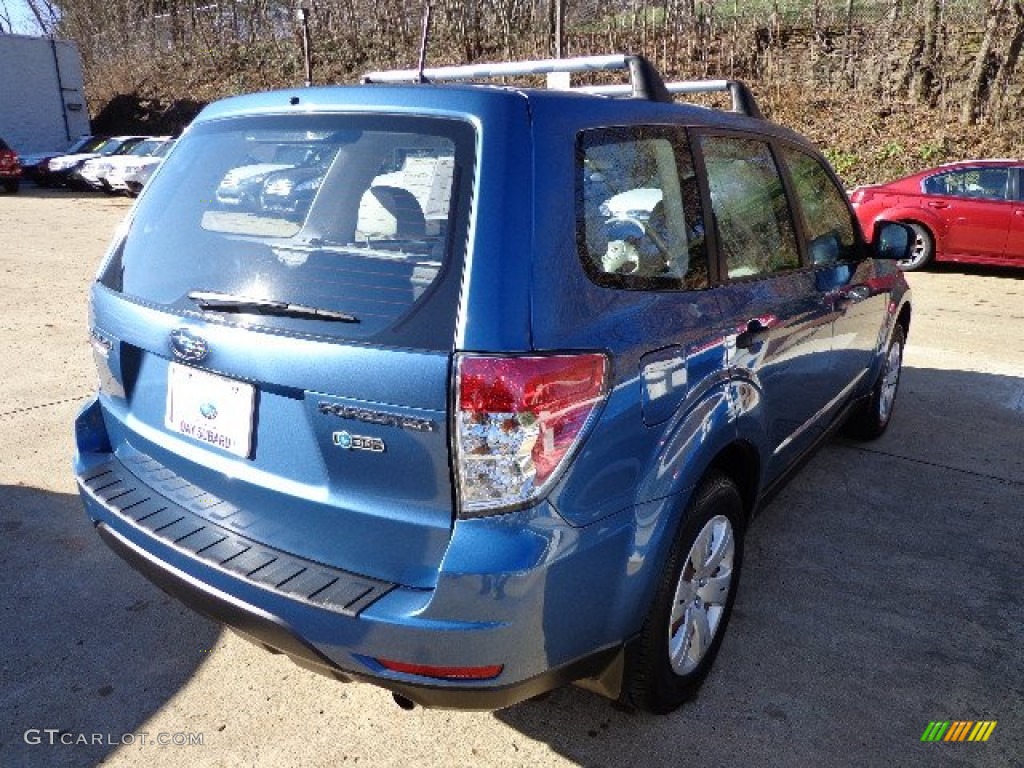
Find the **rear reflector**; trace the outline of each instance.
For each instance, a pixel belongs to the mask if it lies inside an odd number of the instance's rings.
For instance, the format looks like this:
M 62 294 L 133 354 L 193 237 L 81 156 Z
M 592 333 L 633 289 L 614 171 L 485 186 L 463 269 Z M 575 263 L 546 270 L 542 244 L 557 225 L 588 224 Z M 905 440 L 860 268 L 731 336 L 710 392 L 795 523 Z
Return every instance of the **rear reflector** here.
M 584 354 L 523 357 L 460 356 L 457 365 L 457 408 L 455 425 L 461 516 L 477 516 L 529 501 L 537 497 L 566 461 L 605 394 L 607 361 L 603 354 Z
M 380 658 L 374 660 L 383 667 L 391 671 L 443 680 L 488 680 L 496 677 L 503 671 L 503 665 L 494 665 L 479 667 L 456 667 L 434 666 L 408 663 Z

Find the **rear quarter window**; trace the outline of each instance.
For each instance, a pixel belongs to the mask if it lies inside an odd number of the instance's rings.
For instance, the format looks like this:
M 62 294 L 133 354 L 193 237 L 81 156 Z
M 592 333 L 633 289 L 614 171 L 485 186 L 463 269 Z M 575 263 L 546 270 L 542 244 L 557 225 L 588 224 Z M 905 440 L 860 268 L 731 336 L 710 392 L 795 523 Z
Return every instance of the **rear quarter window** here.
M 601 286 L 630 289 L 692 290 L 708 287 L 709 277 L 700 194 L 685 130 L 659 126 L 592 129 L 579 134 L 576 151 L 576 203 L 577 245 L 581 261 L 589 277 Z

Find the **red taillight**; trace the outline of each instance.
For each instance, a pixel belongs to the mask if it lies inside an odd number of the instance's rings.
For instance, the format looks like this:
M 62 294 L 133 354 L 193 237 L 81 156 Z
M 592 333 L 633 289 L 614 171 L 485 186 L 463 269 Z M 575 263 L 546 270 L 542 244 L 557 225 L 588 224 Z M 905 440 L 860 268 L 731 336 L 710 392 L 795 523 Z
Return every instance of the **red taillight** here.
M 600 354 L 524 357 L 462 356 L 458 363 L 458 404 L 456 431 L 462 512 L 470 515 L 527 501 L 536 495 L 562 464 L 581 434 L 588 419 L 605 394 L 606 358 Z
M 849 198 L 851 203 L 855 208 L 872 200 L 876 195 L 880 194 L 879 190 L 875 187 L 867 186 L 862 186 L 854 189 L 850 194 Z
M 486 680 L 495 678 L 503 671 L 503 665 L 493 665 L 477 667 L 463 667 L 435 666 L 409 663 L 380 658 L 376 658 L 376 662 L 386 669 L 401 673 L 446 680 Z

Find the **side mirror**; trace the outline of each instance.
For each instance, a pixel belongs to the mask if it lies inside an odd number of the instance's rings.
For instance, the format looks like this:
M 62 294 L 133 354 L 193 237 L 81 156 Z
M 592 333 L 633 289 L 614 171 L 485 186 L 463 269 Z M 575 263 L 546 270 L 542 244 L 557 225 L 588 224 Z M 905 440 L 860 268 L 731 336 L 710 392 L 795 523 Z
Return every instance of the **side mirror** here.
M 893 222 L 879 222 L 876 226 L 873 240 L 874 248 L 874 258 L 882 260 L 906 260 L 911 258 L 911 252 L 915 239 L 915 232 L 909 225 Z

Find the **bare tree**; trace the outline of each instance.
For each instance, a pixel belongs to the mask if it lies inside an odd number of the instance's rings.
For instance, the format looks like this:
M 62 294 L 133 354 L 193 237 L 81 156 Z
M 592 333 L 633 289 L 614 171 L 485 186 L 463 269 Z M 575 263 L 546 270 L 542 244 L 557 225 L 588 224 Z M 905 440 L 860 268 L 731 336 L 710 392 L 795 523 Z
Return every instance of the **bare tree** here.
M 965 84 L 965 93 L 960 114 L 960 122 L 964 125 L 970 125 L 976 121 L 980 107 L 985 99 L 993 74 L 993 52 L 1000 29 L 1005 23 L 1010 7 L 1008 0 L 989 0 L 984 34 Z
M 910 85 L 910 95 L 913 100 L 922 104 L 934 104 L 936 79 L 941 0 L 925 0 L 924 17 L 915 46 L 915 52 L 911 57 L 911 63 L 914 68 L 914 73 Z
M 26 0 L 26 4 L 33 15 L 38 25 L 40 31 L 46 34 L 54 34 L 60 20 L 60 16 L 58 8 L 47 0 Z
M 1013 27 L 1010 31 L 1010 39 L 1005 55 L 1001 57 L 998 69 L 994 78 L 994 87 L 991 92 L 991 98 L 993 109 L 1000 117 L 1016 113 L 1017 100 L 1011 96 L 1012 80 L 1024 46 L 1024 4 L 1018 0 L 1013 3 Z

